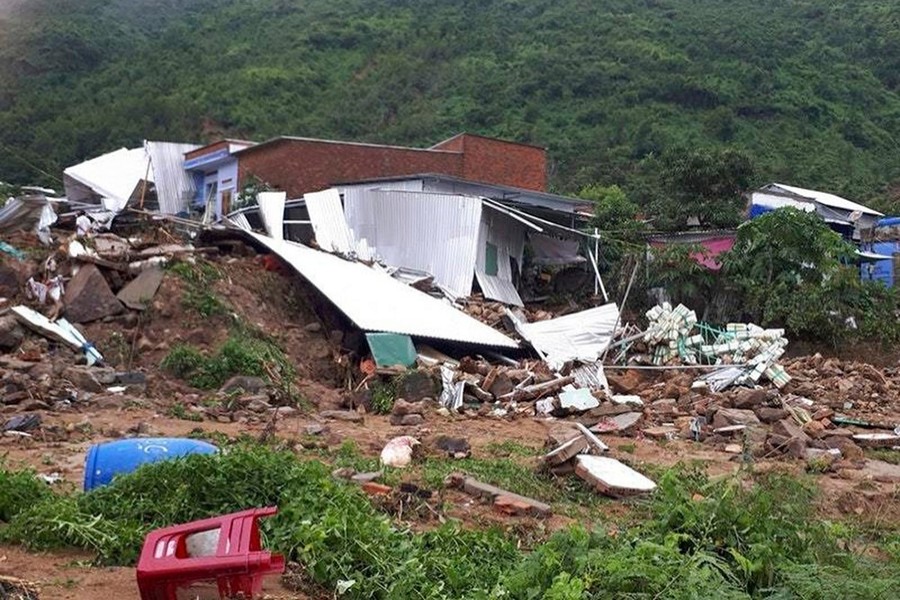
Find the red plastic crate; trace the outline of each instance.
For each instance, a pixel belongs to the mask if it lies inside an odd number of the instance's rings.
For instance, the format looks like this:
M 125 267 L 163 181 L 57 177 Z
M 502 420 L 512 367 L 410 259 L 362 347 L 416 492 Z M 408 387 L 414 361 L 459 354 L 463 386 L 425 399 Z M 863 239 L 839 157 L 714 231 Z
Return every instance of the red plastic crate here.
M 197 582 L 215 581 L 221 598 L 236 596 L 241 593 L 248 599 L 261 590 L 263 576 L 283 573 L 285 565 L 284 557 L 261 549 L 258 520 L 277 513 L 277 506 L 250 510 L 155 530 L 146 536 L 137 568 L 137 578 L 141 600 L 177 600 L 177 589 Z M 188 553 L 187 539 L 190 535 L 219 530 L 215 554 L 192 556 Z

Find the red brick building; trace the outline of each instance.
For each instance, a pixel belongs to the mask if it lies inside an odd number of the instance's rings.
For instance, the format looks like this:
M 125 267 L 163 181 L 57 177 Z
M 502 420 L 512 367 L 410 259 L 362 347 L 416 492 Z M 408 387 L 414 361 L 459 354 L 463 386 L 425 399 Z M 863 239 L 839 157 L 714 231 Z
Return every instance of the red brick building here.
M 257 177 L 273 187 L 287 192 L 289 198 L 297 198 L 308 192 L 324 189 L 338 182 L 428 173 L 444 174 L 469 180 L 541 191 L 546 190 L 546 156 L 544 148 L 464 133 L 426 149 L 290 137 L 280 137 L 236 152 L 240 186 L 250 176 Z

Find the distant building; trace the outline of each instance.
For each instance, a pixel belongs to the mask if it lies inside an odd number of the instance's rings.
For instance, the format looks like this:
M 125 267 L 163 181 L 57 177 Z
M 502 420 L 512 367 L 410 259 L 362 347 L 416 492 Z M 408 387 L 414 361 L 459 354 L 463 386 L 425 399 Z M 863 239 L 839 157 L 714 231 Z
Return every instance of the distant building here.
M 428 148 L 418 148 L 284 136 L 256 144 L 226 139 L 185 154 L 185 169 L 195 174 L 198 191 L 196 200 L 199 205 L 213 205 L 217 216 L 228 214 L 243 186 L 255 180 L 287 193 L 288 198 L 300 198 L 306 193 L 326 189 L 336 183 L 428 173 L 450 176 L 481 183 L 501 185 L 541 192 L 545 191 L 547 182 L 546 151 L 540 147 L 467 133 L 462 133 Z
M 776 183 L 771 183 L 750 194 L 750 204 L 749 217 L 753 218 L 775 209 L 788 206 L 809 212 L 815 212 L 833 229 L 849 240 L 860 241 L 862 232 L 873 228 L 882 213 L 834 194 Z
M 226 139 L 193 150 L 184 154 L 184 170 L 192 175 L 196 192 L 194 199 L 195 208 L 207 206 L 213 215 L 223 215 L 229 212 L 239 192 L 238 179 L 238 159 L 234 154 L 256 144 L 254 142 Z

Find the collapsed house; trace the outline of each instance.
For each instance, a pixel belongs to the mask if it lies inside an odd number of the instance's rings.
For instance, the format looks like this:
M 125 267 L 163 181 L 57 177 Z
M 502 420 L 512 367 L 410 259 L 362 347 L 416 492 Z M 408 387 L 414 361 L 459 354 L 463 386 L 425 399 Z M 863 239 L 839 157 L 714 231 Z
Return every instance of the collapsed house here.
M 193 144 L 145 141 L 142 147 L 130 149 L 123 148 L 66 168 L 63 174 L 66 198 L 71 206 L 88 208 L 95 212 L 104 211 L 114 214 L 123 210 L 126 206 L 171 215 L 187 213 L 190 201 L 196 193 L 194 180 L 183 168 L 183 154 L 198 147 Z
M 520 307 L 524 304 L 518 288 L 528 268 L 553 267 L 558 286 L 569 286 L 569 292 L 597 277 L 593 259 L 589 261 L 581 246 L 595 237 L 580 230 L 588 214 L 584 201 L 546 193 L 472 182 L 434 174 L 347 184 L 305 195 L 302 199 L 285 202 L 271 211 L 266 206 L 269 196 L 262 196 L 259 205 L 235 212 L 229 217 L 249 227 L 266 228 L 270 235 L 311 245 L 353 260 L 381 263 L 398 277 L 414 280 L 429 279 L 450 299 L 468 298 L 475 283 L 485 298 Z M 283 220 L 273 223 L 283 206 Z

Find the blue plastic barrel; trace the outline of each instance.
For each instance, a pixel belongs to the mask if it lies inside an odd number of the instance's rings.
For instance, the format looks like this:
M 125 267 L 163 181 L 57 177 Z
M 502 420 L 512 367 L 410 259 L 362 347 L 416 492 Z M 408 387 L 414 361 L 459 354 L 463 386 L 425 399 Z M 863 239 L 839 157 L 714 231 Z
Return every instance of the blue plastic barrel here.
M 218 451 L 217 446 L 201 441 L 184 438 L 136 438 L 113 441 L 94 445 L 89 448 L 85 461 L 84 482 L 84 490 L 86 491 L 109 484 L 116 475 L 130 473 L 143 464 L 181 457 L 192 454 L 211 454 Z

